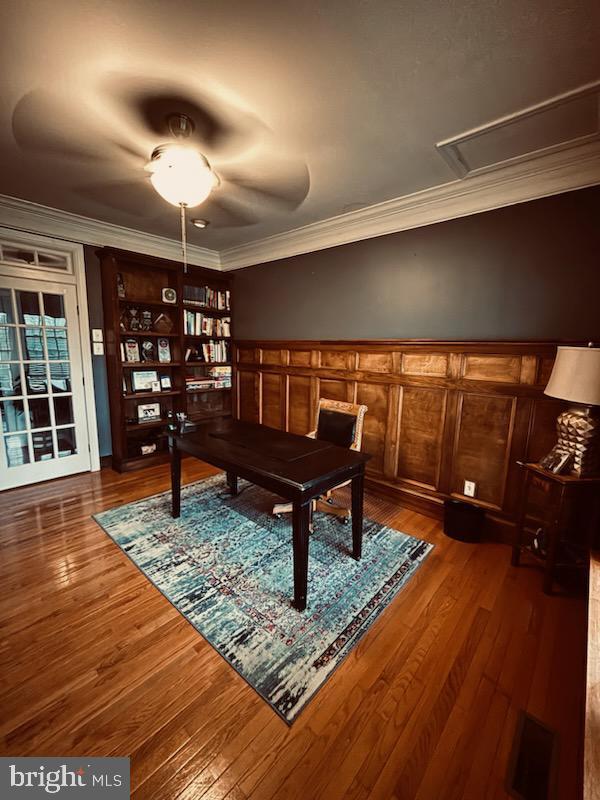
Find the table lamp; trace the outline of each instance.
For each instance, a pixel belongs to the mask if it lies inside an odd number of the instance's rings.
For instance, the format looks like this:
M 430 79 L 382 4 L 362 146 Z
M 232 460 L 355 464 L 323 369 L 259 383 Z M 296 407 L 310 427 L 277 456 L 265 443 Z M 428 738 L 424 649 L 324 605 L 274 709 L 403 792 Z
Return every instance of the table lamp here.
M 567 401 L 572 405 L 558 416 L 557 423 L 558 442 L 550 453 L 539 463 L 554 471 L 559 471 L 561 466 L 570 466 L 572 474 L 584 477 L 600 472 L 600 409 L 594 407 L 600 406 L 600 348 L 591 344 L 586 347 L 559 346 L 552 372 L 544 394 Z

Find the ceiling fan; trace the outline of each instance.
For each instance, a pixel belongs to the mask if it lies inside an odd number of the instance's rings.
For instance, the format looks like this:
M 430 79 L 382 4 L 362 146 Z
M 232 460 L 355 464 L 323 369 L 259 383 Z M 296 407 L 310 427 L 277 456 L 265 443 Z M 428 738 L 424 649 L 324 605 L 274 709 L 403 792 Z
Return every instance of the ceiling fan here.
M 219 177 L 212 170 L 206 157 L 197 149 L 188 143 L 189 138 L 193 132 L 195 127 L 192 119 L 182 112 L 167 116 L 168 129 L 176 141 L 158 146 L 152 152 L 150 161 L 146 164 L 146 168 L 151 174 L 151 182 L 158 194 L 171 204 L 180 208 L 183 271 L 187 273 L 186 209 L 196 207 L 206 200 L 213 188 L 219 185 Z
M 209 91 L 198 88 L 198 81 L 177 76 L 172 80 L 113 73 L 94 86 L 78 85 L 72 92 L 38 89 L 22 97 L 13 111 L 13 135 L 18 146 L 24 151 L 48 159 L 60 157 L 62 169 L 66 158 L 74 171 L 109 169 L 113 178 L 74 187 L 75 193 L 99 205 L 147 219 L 152 205 L 149 182 L 166 201 L 180 206 L 182 199 L 188 209 L 204 202 L 202 213 L 215 229 L 254 225 L 269 215 L 292 211 L 302 203 L 308 194 L 310 180 L 306 164 L 278 141 L 276 136 L 258 117 L 242 108 L 220 89 Z M 182 175 L 187 175 L 185 182 L 187 194 L 182 195 Z

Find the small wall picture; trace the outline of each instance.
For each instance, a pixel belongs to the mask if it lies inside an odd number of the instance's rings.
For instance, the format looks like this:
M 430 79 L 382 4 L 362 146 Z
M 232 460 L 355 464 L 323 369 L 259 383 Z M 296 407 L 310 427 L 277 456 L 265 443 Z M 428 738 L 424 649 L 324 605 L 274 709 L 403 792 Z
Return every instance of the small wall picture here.
M 142 404 L 138 405 L 137 410 L 138 422 L 142 423 L 145 422 L 158 420 L 161 416 L 160 403 L 152 403 L 148 404 Z
M 162 289 L 162 300 L 164 303 L 175 304 L 177 301 L 177 295 L 176 290 L 170 287 L 166 287 Z
M 161 363 L 171 363 L 171 356 L 169 340 L 166 338 L 159 338 L 157 343 L 158 349 L 158 361 Z
M 133 392 L 143 392 L 156 391 L 151 387 L 158 382 L 158 376 L 156 370 L 140 371 L 133 371 L 131 377 Z
M 170 375 L 161 375 L 160 377 L 160 381 L 161 389 L 164 390 L 171 390 L 172 388 L 172 384 Z

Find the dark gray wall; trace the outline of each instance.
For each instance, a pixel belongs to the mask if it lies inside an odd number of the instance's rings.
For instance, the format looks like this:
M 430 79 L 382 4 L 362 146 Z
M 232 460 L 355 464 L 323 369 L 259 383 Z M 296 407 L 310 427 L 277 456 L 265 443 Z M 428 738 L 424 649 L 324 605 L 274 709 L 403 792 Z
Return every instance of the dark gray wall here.
M 234 332 L 237 339 L 278 339 L 426 338 L 443 339 L 600 339 L 600 186 L 442 223 L 238 270 L 234 286 Z
M 98 428 L 100 457 L 110 455 L 112 451 L 106 364 L 104 356 L 92 356 L 92 363 L 94 382 L 94 390 Z M 102 298 L 100 264 L 93 247 L 85 246 L 84 251 L 90 332 L 93 327 L 103 329 L 104 324 Z

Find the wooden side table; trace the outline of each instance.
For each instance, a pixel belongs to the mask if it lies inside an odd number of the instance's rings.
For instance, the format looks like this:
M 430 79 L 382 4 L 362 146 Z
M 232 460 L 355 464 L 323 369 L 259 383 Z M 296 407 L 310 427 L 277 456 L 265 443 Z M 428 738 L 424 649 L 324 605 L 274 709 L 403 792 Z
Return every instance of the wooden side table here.
M 543 588 L 545 593 L 552 593 L 557 567 L 573 566 L 573 562 L 559 562 L 560 547 L 566 543 L 588 554 L 598 535 L 600 504 L 600 476 L 584 478 L 553 473 L 536 464 L 519 462 L 525 473 L 520 509 L 513 547 L 511 563 L 515 566 L 519 565 L 521 553 L 525 551 L 544 564 L 544 577 Z M 535 552 L 527 540 L 526 525 L 532 492 L 537 493 L 539 515 L 534 518 L 546 536 L 546 554 L 544 558 Z

